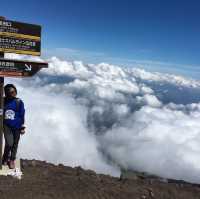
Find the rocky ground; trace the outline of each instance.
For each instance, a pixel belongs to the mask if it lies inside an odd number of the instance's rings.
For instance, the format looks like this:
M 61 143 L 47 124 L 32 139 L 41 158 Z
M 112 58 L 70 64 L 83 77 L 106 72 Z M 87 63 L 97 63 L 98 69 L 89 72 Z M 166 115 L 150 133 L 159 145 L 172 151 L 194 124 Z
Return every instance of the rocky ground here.
M 97 174 L 93 171 L 89 170 L 84 170 L 80 167 L 76 167 L 74 168 L 61 165 L 54 165 L 43 161 L 33 160 L 21 160 L 22 169 L 23 175 L 21 180 L 14 178 L 11 176 L 0 176 L 0 199 L 7 199 L 48 199 L 52 198 L 57 199 L 200 199 L 200 186 L 196 184 L 192 184 L 181 181 L 163 179 L 158 177 L 136 172 L 129 174 L 124 174 L 119 178 L 112 177 L 107 175 Z

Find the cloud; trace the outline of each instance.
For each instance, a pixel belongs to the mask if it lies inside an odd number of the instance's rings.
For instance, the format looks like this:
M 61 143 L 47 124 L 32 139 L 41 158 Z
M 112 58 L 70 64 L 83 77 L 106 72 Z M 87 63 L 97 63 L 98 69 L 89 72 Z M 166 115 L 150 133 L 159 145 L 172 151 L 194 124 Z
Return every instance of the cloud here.
M 102 146 L 109 154 L 113 159 L 116 162 L 122 167 L 130 169 L 146 171 L 150 173 L 155 173 L 158 175 L 169 178 L 186 179 L 186 180 L 200 182 L 199 173 L 200 166 L 199 168 L 200 159 L 198 155 L 200 151 L 199 142 L 200 141 L 199 120 L 200 113 L 196 111 L 187 114 L 180 110 L 172 110 L 166 107 L 161 108 L 153 108 L 148 106 L 144 106 L 140 110 L 135 112 L 130 118 L 123 123 L 113 128 L 104 135 L 101 140 Z
M 97 172 L 110 174 L 119 176 L 119 169 L 111 165 L 107 164 L 102 155 L 98 150 L 99 145 L 94 134 L 90 133 L 87 128 L 87 110 L 84 106 L 78 105 L 73 98 L 68 96 L 67 98 L 61 93 L 50 93 L 41 88 L 28 87 L 24 88 L 23 85 L 23 81 L 19 80 L 22 85 L 20 86 L 19 82 L 15 80 L 18 85 L 18 89 L 26 105 L 26 119 L 27 131 L 25 135 L 21 137 L 19 151 L 19 157 L 24 158 L 46 160 L 55 164 L 62 163 L 66 165 L 76 166 L 80 165 L 85 168 L 97 170 Z M 54 86 L 50 86 L 52 90 Z
M 169 178 L 182 179 L 200 183 L 199 155 L 200 151 L 199 143 L 200 139 L 199 123 L 200 117 L 200 81 L 185 78 L 181 76 L 155 72 L 149 72 L 144 69 L 121 67 L 105 63 L 95 64 L 85 64 L 80 61 L 64 61 L 52 56 L 49 60 L 49 69 L 44 69 L 35 76 L 31 78 L 22 79 L 6 78 L 6 82 L 12 82 L 16 84 L 19 90 L 19 96 L 24 99 L 26 107 L 27 134 L 22 137 L 19 150 L 19 156 L 25 158 L 33 158 L 42 159 L 56 163 L 62 163 L 73 166 L 78 165 L 101 172 L 119 176 L 121 168 L 136 169 L 140 171 L 145 171 Z

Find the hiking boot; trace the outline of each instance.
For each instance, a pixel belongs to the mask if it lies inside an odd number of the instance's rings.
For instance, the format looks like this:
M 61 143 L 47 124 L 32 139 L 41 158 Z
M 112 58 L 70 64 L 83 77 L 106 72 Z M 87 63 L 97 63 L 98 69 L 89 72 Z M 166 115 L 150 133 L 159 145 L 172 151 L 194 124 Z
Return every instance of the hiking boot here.
M 9 168 L 12 169 L 16 168 L 15 167 L 15 161 L 14 160 L 10 160 L 9 164 Z

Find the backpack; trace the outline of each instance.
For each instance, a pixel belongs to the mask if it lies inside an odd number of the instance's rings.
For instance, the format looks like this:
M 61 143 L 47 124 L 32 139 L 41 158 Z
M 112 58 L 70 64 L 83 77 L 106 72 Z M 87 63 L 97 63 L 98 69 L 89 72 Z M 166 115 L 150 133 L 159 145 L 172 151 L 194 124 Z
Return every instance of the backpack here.
M 16 103 L 16 112 L 20 111 L 19 110 L 21 99 L 19 98 L 17 98 L 15 99 Z

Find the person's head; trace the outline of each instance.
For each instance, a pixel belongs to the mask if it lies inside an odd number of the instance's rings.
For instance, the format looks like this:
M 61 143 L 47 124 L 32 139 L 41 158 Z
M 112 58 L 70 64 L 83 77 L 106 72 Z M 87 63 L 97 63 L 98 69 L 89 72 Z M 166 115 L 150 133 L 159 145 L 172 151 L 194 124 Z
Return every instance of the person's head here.
M 8 84 L 4 86 L 4 88 L 5 96 L 9 98 L 13 98 L 16 97 L 17 93 L 17 91 L 16 87 L 12 84 Z

